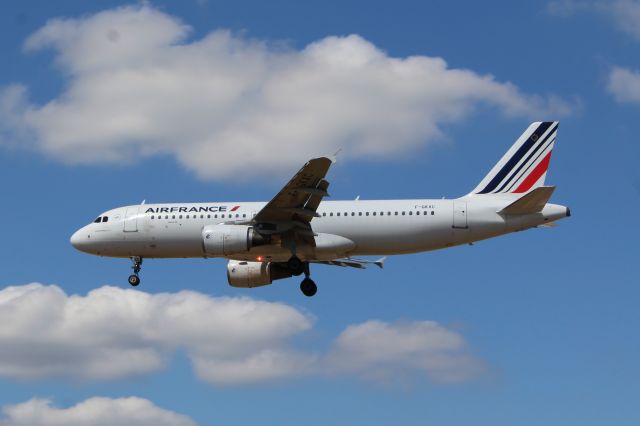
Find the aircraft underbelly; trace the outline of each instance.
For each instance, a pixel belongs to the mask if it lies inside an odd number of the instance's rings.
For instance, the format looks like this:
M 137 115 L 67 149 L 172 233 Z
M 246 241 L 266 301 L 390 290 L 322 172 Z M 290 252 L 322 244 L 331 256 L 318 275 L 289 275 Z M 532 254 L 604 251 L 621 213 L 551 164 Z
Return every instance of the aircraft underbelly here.
M 351 255 L 389 255 L 431 250 L 445 246 L 451 241 L 452 231 L 450 226 L 441 226 L 437 223 L 422 224 L 418 223 L 385 223 L 380 219 L 379 223 L 367 223 L 363 220 L 363 223 L 331 224 L 324 224 L 317 226 L 317 232 L 325 232 L 340 235 L 353 241 L 356 245 Z

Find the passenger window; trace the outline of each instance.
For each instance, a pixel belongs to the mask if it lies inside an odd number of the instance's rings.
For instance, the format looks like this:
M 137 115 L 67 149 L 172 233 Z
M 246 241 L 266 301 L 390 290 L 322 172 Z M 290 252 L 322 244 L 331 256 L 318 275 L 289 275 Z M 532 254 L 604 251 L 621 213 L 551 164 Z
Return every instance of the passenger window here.
M 351 212 L 351 216 L 355 216 L 355 213 L 353 212 Z
M 204 217 L 204 215 L 200 215 L 200 218 L 203 219 Z
M 217 213 L 216 215 L 215 213 L 214 218 L 216 218 L 217 220 L 218 216 Z
M 221 218 L 225 218 L 225 214 L 221 214 Z
M 409 211 L 409 215 L 412 215 L 414 213 L 411 211 Z
M 326 212 L 323 212 L 322 215 L 324 217 L 326 217 Z
M 331 211 L 330 216 L 333 216 L 333 212 L 332 213 Z
M 172 215 L 172 219 L 175 219 L 177 217 L 174 215 Z
M 398 214 L 397 210 L 396 212 L 395 210 L 395 216 L 399 215 Z
M 404 210 L 402 213 L 403 217 L 405 214 Z
M 170 217 L 167 215 L 165 215 L 165 219 L 168 219 Z
M 384 212 L 380 212 L 380 216 L 383 216 L 384 214 Z
M 366 216 L 369 216 L 369 212 L 366 212 Z
M 154 219 L 154 215 L 151 215 L 151 219 Z
M 431 211 L 431 215 L 434 215 L 435 214 L 434 211 Z
M 376 216 L 376 212 L 373 212 L 373 216 Z
M 386 215 L 389 215 L 390 217 L 391 213 L 390 211 L 386 213 L 388 214 Z
M 241 217 L 246 218 L 246 214 L 242 214 L 244 215 Z
M 239 218 L 239 214 L 236 214 L 235 217 L 238 218 Z
M 362 212 L 360 212 L 359 211 L 358 216 L 362 216 Z
M 337 216 L 340 216 L 340 212 L 337 212 Z
M 210 219 L 211 217 L 210 213 L 209 215 L 208 213 L 207 218 Z
M 181 215 L 179 215 L 179 219 L 182 219 L 184 217 Z

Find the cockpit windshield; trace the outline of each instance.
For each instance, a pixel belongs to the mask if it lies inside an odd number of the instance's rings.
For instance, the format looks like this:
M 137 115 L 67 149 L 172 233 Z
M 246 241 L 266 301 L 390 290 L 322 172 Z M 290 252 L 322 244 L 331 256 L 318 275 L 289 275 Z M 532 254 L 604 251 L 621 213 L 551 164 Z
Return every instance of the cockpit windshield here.
M 103 217 L 99 217 L 94 220 L 93 223 L 101 223 L 108 222 L 108 216 L 101 216 Z

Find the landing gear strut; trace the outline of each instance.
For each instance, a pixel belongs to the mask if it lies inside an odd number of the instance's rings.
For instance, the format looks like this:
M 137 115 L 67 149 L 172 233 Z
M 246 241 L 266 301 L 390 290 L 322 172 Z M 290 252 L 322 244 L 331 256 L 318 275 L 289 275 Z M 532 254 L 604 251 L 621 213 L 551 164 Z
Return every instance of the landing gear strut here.
M 130 258 L 133 263 L 133 264 L 132 268 L 134 273 L 128 277 L 128 281 L 131 286 L 138 286 L 140 283 L 139 272 L 140 272 L 143 259 L 139 256 L 133 256 Z
M 298 257 L 294 255 L 287 262 L 287 266 L 294 276 L 298 276 L 305 272 L 305 263 L 301 261 Z M 307 268 L 308 270 L 308 265 Z
M 310 297 L 314 296 L 317 292 L 317 286 L 313 280 L 308 276 L 310 276 L 309 263 L 304 261 L 303 270 L 305 277 L 301 283 L 300 288 L 302 292 L 305 296 Z

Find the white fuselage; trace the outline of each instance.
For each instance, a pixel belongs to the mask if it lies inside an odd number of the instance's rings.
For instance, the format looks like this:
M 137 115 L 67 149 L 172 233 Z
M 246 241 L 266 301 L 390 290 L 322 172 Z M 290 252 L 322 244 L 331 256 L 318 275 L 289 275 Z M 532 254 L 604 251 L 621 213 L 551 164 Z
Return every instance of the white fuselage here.
M 518 197 L 510 194 L 488 196 L 470 195 L 454 200 L 443 199 L 323 201 L 317 211 L 319 216 L 312 219 L 311 226 L 318 242 L 318 247 L 297 246 L 297 255 L 303 260 L 330 260 L 341 256 L 390 255 L 428 251 L 476 241 L 544 224 L 569 216 L 569 210 L 563 206 L 548 203 L 540 213 L 512 216 L 497 213 Z M 219 224 L 251 224 L 252 217 L 265 206 L 265 202 L 224 202 L 220 203 L 170 204 L 147 204 L 117 208 L 103 213 L 100 218 L 109 217 L 106 222 L 92 223 L 78 230 L 71 238 L 71 243 L 78 249 L 95 255 L 115 257 L 173 258 L 216 257 L 206 252 L 203 240 L 203 228 Z M 254 247 L 247 253 L 219 257 L 241 260 L 284 261 L 291 257 L 291 248 L 281 246 L 276 238 L 271 244 Z M 325 241 L 330 249 L 323 249 Z

